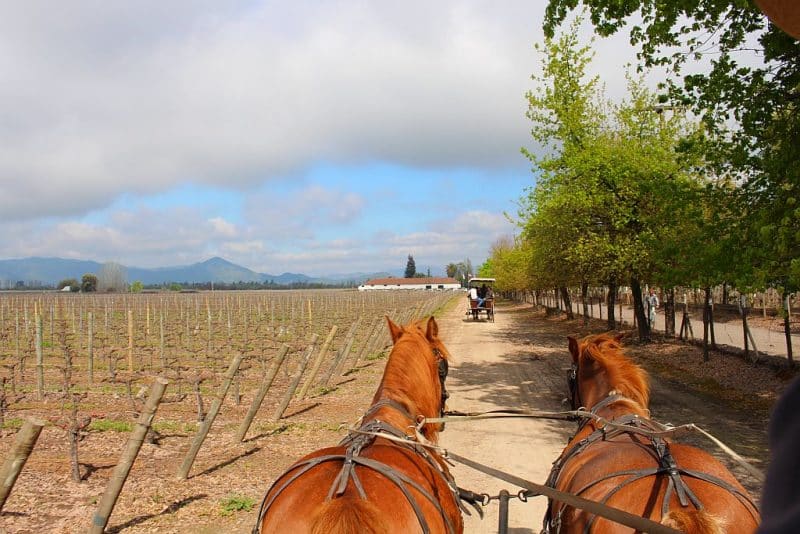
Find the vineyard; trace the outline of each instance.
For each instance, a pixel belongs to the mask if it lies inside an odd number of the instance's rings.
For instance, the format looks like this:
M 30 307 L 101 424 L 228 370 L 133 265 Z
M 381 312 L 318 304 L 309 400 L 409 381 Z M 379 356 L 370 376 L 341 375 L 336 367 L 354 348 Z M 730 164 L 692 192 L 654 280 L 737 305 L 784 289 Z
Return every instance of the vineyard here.
M 27 419 L 40 419 L 44 429 L 3 508 L 3 526 L 11 531 L 86 531 L 93 521 L 96 532 L 104 531 L 98 522 L 107 521 L 108 531 L 147 522 L 150 528 L 166 515 L 196 501 L 208 500 L 209 517 L 194 524 L 245 520 L 237 511 L 251 509 L 270 481 L 250 476 L 253 458 L 268 447 L 275 464 L 286 466 L 307 444 L 305 429 L 329 427 L 332 432 L 358 415 L 368 397 L 363 382 L 383 370 L 373 361 L 382 357 L 390 341 L 384 316 L 402 323 L 434 312 L 453 296 L 448 292 L 363 292 L 359 291 L 284 291 L 74 295 L 46 293 L 0 294 L 0 421 L 2 428 L 0 451 L 5 459 L 14 445 L 14 436 Z M 145 444 L 126 484 L 118 469 L 138 431 Z M 121 496 L 109 496 L 111 486 L 121 475 Z M 116 511 L 98 509 L 117 502 Z

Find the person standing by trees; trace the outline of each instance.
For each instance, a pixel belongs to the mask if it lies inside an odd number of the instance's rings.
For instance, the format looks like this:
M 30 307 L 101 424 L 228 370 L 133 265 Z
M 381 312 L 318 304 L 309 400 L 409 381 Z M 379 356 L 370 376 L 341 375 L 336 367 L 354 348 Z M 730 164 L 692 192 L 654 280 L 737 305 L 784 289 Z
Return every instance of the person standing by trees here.
M 652 288 L 650 288 L 649 293 L 645 298 L 645 303 L 647 307 L 648 317 L 648 321 L 650 329 L 651 330 L 655 327 L 656 311 L 659 306 L 659 300 L 657 296 Z

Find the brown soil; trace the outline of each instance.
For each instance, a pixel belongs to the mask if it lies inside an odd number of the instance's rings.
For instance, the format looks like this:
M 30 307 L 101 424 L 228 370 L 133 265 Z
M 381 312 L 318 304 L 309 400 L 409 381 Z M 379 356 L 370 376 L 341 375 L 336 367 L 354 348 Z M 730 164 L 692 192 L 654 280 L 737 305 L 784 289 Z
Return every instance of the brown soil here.
M 243 389 L 241 406 L 227 401 L 195 463 L 188 481 L 177 480 L 176 473 L 193 435 L 193 426 L 186 426 L 195 410 L 192 400 L 161 405 L 156 420 L 175 423 L 171 430 L 164 429 L 158 444 L 145 444 L 109 522 L 109 532 L 244 533 L 252 530 L 259 501 L 272 480 L 297 458 L 312 450 L 335 443 L 367 407 L 382 375 L 383 358 L 363 364 L 357 371 L 337 380 L 335 391 L 292 404 L 280 425 L 265 421 L 281 398 L 269 395 L 244 444 L 233 443 L 234 434 L 250 403 L 252 391 Z M 568 364 L 565 335 L 603 331 L 604 321 L 583 328 L 580 319 L 546 318 L 526 305 L 499 304 L 495 323 L 464 318 L 461 297 L 440 315 L 440 330 L 457 360 L 448 383 L 452 394 L 450 408 L 521 407 L 535 409 L 559 409 L 567 388 L 564 371 Z M 630 353 L 651 372 L 653 390 L 651 407 L 654 419 L 675 424 L 694 422 L 726 442 L 762 469 L 768 458 L 766 431 L 769 410 L 789 379 L 768 367 L 753 366 L 736 357 L 713 354 L 710 362 L 703 363 L 700 350 L 694 346 L 662 341 L 647 345 L 630 344 Z M 59 532 L 85 532 L 128 434 L 113 431 L 91 432 L 80 444 L 83 482 L 71 482 L 66 438 L 63 429 L 47 426 L 0 516 L 0 532 L 18 533 Z M 522 475 L 540 483 L 572 427 L 567 423 L 532 423 L 526 419 L 479 423 L 469 428 L 454 423 L 442 434 L 442 442 L 454 452 L 474 451 L 500 470 L 531 469 Z M 523 525 L 512 532 L 539 532 L 541 513 L 516 501 L 511 510 Z M 125 398 L 108 403 L 108 395 L 94 400 L 105 418 L 128 420 Z M 458 466 L 453 469 L 459 482 L 478 491 L 495 491 L 502 483 L 491 488 L 477 487 L 486 480 Z M 256 501 L 250 510 L 224 512 L 222 502 L 231 497 Z M 490 517 L 481 522 L 472 518 L 467 524 L 467 532 L 496 532 L 496 523 Z M 760 495 L 760 485 L 734 466 L 734 471 L 754 495 Z M 0 457 L 5 456 L 14 440 L 12 430 L 0 437 Z M 59 401 L 51 398 L 49 407 L 57 411 Z M 714 447 L 698 439 L 702 447 L 710 451 Z M 496 513 L 495 501 L 488 507 Z M 523 449 L 525 443 L 537 444 Z

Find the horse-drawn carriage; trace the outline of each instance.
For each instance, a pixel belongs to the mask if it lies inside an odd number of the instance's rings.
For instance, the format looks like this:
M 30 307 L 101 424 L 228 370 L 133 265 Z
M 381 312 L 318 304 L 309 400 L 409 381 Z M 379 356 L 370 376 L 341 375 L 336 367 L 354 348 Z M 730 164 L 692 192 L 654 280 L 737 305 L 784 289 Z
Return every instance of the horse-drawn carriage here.
M 469 279 L 468 285 L 468 290 L 467 294 L 468 306 L 464 315 L 472 315 L 473 319 L 477 321 L 482 314 L 485 314 L 487 320 L 494 322 L 494 298 L 493 287 L 495 280 L 494 278 L 476 278 Z

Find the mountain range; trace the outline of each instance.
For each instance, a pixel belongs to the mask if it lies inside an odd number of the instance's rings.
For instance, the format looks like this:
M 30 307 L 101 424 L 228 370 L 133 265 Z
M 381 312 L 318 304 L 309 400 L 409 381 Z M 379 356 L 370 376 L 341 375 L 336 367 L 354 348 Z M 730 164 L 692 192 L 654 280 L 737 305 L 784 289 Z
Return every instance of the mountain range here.
M 286 272 L 279 275 L 256 272 L 218 257 L 214 257 L 205 261 L 189 265 L 169 267 L 151 268 L 125 267 L 128 281 L 140 281 L 146 285 L 174 283 L 243 282 L 271 282 L 282 285 L 302 283 L 336 285 L 350 282 L 358 284 L 368 279 L 399 275 L 385 272 L 367 273 L 360 272 L 340 274 L 323 277 L 313 277 L 303 274 Z M 11 287 L 21 281 L 26 285 L 55 285 L 62 280 L 72 278 L 80 280 L 85 273 L 98 274 L 103 264 L 95 261 L 65 259 L 59 258 L 31 257 L 29 258 L 0 260 L 0 287 Z

